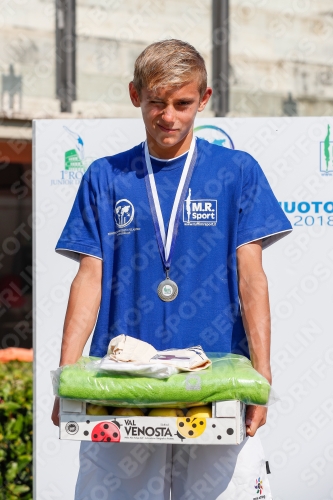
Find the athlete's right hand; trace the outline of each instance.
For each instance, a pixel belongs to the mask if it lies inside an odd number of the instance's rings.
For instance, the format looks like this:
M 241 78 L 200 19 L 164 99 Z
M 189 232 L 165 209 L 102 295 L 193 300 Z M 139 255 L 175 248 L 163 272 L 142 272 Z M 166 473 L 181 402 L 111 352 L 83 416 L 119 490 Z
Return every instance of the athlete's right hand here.
M 56 396 L 55 399 L 52 414 L 51 418 L 54 425 L 59 427 L 59 420 L 60 402 L 60 398 Z

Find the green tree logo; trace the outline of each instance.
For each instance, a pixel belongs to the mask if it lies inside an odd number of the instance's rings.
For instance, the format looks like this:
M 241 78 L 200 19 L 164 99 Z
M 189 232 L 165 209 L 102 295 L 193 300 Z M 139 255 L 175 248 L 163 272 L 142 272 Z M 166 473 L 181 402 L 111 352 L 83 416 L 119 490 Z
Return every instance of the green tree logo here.
M 330 160 L 330 125 L 328 125 L 327 130 L 327 134 L 324 141 L 324 150 L 326 166 L 326 173 L 328 170 L 328 168 Z

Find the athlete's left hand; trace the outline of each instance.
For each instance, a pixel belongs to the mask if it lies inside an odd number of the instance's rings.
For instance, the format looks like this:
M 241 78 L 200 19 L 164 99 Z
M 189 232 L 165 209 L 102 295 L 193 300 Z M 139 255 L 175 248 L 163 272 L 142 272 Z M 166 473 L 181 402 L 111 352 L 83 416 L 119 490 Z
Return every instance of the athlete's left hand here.
M 248 405 L 246 409 L 246 416 L 245 420 L 246 428 L 246 435 L 252 437 L 254 436 L 258 428 L 262 426 L 266 423 L 267 416 L 267 412 L 268 408 L 262 406 Z

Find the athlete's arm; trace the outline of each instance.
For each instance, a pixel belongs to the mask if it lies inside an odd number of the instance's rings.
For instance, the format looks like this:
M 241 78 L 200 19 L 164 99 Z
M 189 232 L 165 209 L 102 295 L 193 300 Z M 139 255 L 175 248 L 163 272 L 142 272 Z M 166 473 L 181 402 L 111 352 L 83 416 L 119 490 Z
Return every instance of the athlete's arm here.
M 60 366 L 70 364 L 74 364 L 81 356 L 85 345 L 94 327 L 99 309 L 101 297 L 102 261 L 96 258 L 84 255 L 80 256 L 80 266 L 77 274 L 72 282 L 65 319 L 61 351 Z M 52 420 L 55 425 L 59 425 L 59 398 L 56 397 L 52 414 Z
M 267 279 L 262 266 L 262 252 L 261 241 L 257 241 L 242 246 L 237 249 L 237 263 L 239 294 L 240 298 L 243 322 L 247 337 L 249 346 L 251 360 L 253 367 L 267 379 L 271 383 L 272 378 L 271 374 L 270 359 L 270 312 Z M 246 416 L 247 435 L 253 436 L 258 428 L 266 423 L 267 412 L 267 408 L 259 406 L 248 406 Z

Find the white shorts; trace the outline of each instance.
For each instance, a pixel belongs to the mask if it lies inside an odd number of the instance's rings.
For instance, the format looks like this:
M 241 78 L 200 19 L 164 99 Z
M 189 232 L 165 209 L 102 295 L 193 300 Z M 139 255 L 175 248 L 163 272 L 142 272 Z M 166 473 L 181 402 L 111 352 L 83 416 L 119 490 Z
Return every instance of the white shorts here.
M 75 500 L 171 500 L 232 500 L 272 500 L 266 469 L 266 461 L 260 439 L 256 436 L 252 438 L 247 438 L 239 445 L 169 445 L 82 442 L 80 452 L 80 469 L 76 487 Z

